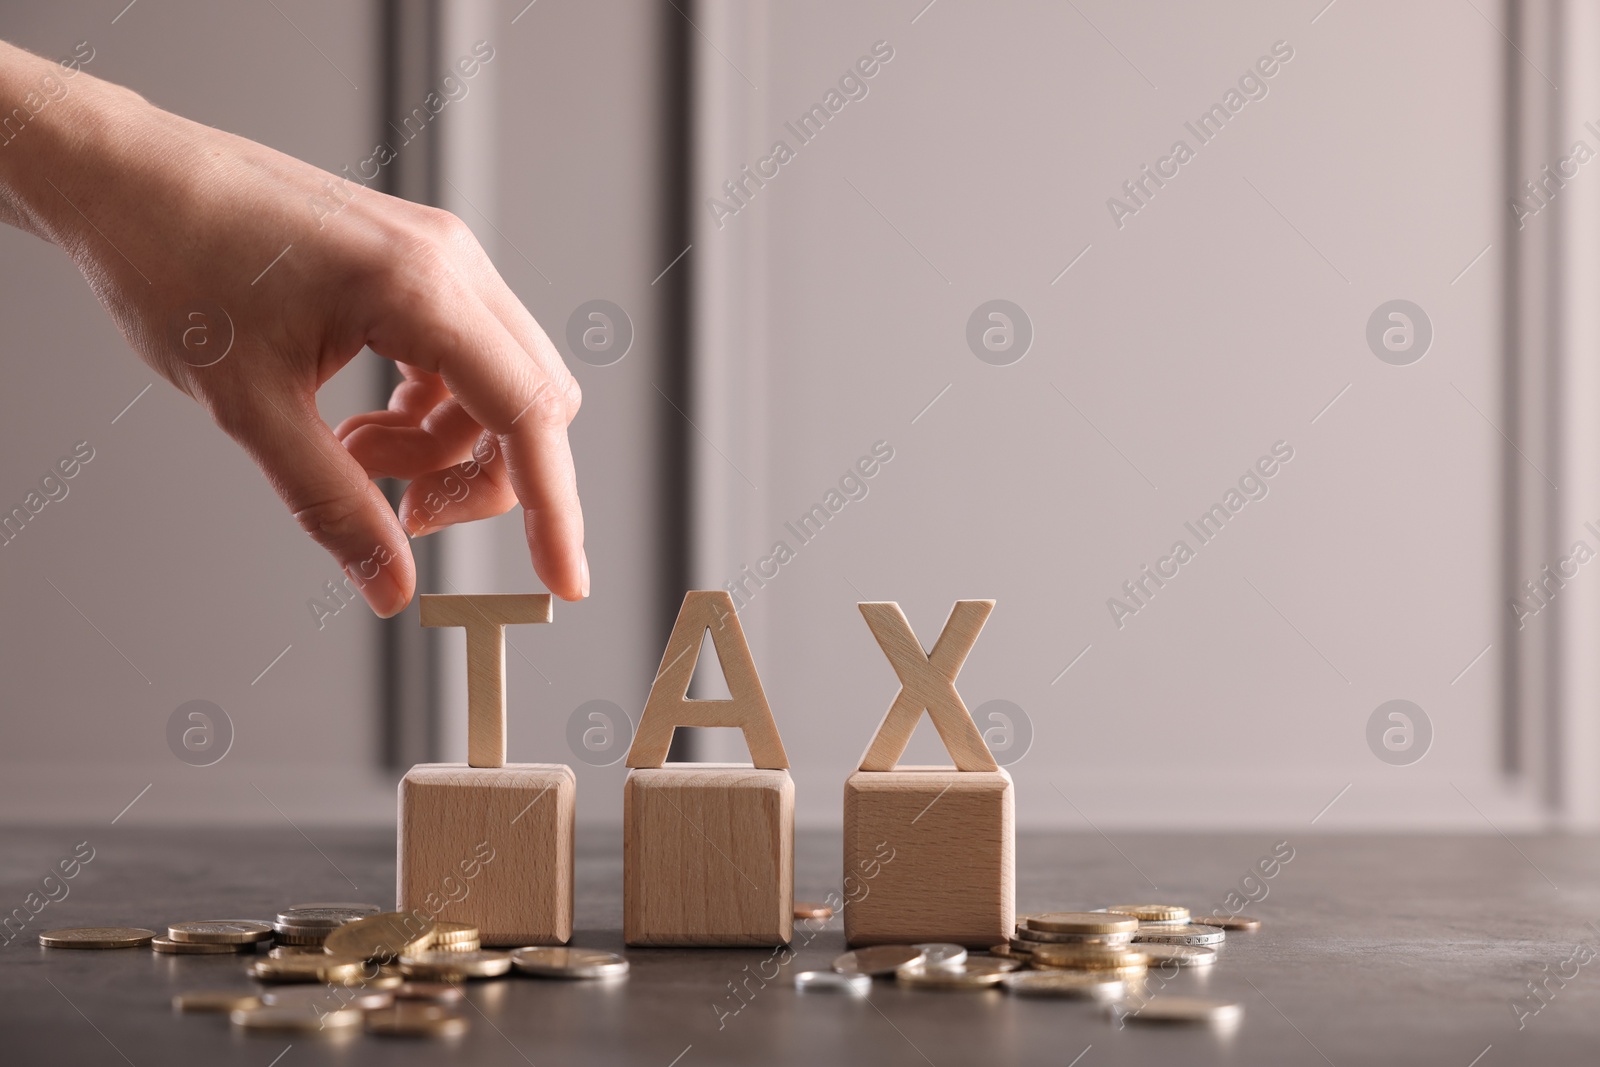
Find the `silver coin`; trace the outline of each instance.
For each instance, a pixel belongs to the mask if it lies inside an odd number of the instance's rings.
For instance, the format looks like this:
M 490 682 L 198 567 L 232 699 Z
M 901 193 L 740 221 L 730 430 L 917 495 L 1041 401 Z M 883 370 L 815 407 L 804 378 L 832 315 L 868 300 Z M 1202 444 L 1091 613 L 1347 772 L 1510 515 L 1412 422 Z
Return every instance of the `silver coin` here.
M 1090 999 L 1103 1002 L 1120 999 L 1126 994 L 1127 983 L 1120 979 L 1107 979 L 1095 974 L 1054 970 L 1044 971 L 1031 970 L 1007 973 L 1000 982 L 1011 994 L 1024 996 Z
M 795 974 L 794 982 L 797 990 L 809 992 L 831 992 L 855 995 L 864 995 L 870 991 L 872 981 L 870 975 L 859 973 L 845 974 L 832 971 L 806 971 Z
M 924 958 L 924 953 L 920 948 L 904 945 L 879 945 L 865 947 L 844 953 L 835 959 L 832 964 L 833 971 L 843 974 L 859 974 L 871 976 L 893 975 L 900 966 L 913 963 L 920 963 Z
M 1174 925 L 1166 924 L 1142 924 L 1133 937 L 1134 944 L 1214 945 L 1223 942 L 1226 937 L 1226 932 L 1218 928 L 1191 924 Z
M 953 943 L 921 943 L 911 946 L 924 952 L 921 965 L 929 967 L 946 966 L 959 966 L 965 963 L 968 957 L 967 948 Z
M 284 911 L 295 913 L 311 911 L 332 910 L 349 911 L 357 913 L 359 918 L 381 913 L 384 909 L 378 905 L 365 902 L 313 902 L 292 905 Z
M 1235 1026 L 1243 1016 L 1242 1005 L 1236 1002 L 1193 996 L 1156 996 L 1136 1010 L 1122 1010 L 1114 1006 L 1112 1011 L 1125 1021 L 1134 1021 L 1152 1024 L 1196 1023 L 1225 1027 Z
M 1053 943 L 1072 943 L 1097 944 L 1109 947 L 1124 947 L 1131 943 L 1134 936 L 1134 931 L 1082 934 L 1037 930 L 1029 926 L 1019 924 L 1016 930 L 1016 939 L 1027 941 Z
M 1167 944 L 1142 942 L 1136 950 L 1147 957 L 1150 968 L 1154 969 L 1164 963 L 1171 962 L 1180 967 L 1205 967 L 1214 964 L 1217 959 L 1217 951 L 1212 947 L 1184 944 Z
M 380 913 L 376 905 L 349 904 L 345 905 L 299 905 L 278 913 L 274 927 L 287 928 L 293 932 L 306 933 L 317 931 L 329 931 L 347 922 Z
M 619 977 L 628 974 L 630 964 L 625 957 L 605 951 L 566 947 L 534 947 L 515 948 L 511 953 L 512 964 L 520 972 L 543 977 L 573 979 L 606 978 Z

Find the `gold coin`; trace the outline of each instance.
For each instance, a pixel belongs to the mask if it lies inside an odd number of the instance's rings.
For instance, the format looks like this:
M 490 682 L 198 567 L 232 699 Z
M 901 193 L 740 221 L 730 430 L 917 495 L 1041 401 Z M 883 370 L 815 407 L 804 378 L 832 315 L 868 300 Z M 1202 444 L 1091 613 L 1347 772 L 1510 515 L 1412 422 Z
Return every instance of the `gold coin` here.
M 437 948 L 470 941 L 475 943 L 481 939 L 478 927 L 470 924 L 453 922 L 437 921 L 435 927 L 433 947 Z
M 832 969 L 838 973 L 849 974 L 887 975 L 893 973 L 901 966 L 921 962 L 925 955 L 921 949 L 906 945 L 878 945 L 859 948 L 842 954 L 833 961 Z
M 929 966 L 915 963 L 903 966 L 896 971 L 896 980 L 907 988 L 956 991 L 983 989 L 997 985 L 1007 973 L 1019 967 L 1016 961 L 1003 959 L 986 959 L 979 957 L 969 957 L 965 962 L 958 964 L 944 964 Z
M 172 941 L 189 943 L 224 944 L 228 945 L 253 943 L 269 939 L 273 936 L 273 927 L 268 923 L 244 920 L 204 920 L 183 922 L 169 925 L 168 936 Z
M 368 960 L 375 959 L 385 962 L 403 956 L 413 956 L 424 951 L 431 945 L 436 923 L 419 915 L 388 912 L 347 922 L 329 933 L 324 943 L 325 949 L 331 954 Z
M 1188 907 L 1162 904 L 1127 904 L 1113 906 L 1107 909 L 1108 913 L 1130 915 L 1145 922 L 1160 922 L 1185 923 L 1189 921 L 1190 913 Z
M 1141 971 L 1147 967 L 1148 959 L 1140 952 L 1117 948 L 1085 945 L 1071 945 L 1039 944 L 1034 948 L 1031 959 L 1035 966 L 1087 971 L 1100 970 L 1119 970 L 1135 968 Z
M 352 1030 L 361 1026 L 363 1019 L 362 1010 L 355 1008 L 345 1008 L 322 1012 L 308 1006 L 263 1006 L 254 1008 L 239 1008 L 230 1012 L 230 1020 L 235 1026 L 248 1030 L 311 1033 L 332 1033 Z
M 442 1005 L 458 1004 L 465 997 L 461 985 L 441 982 L 404 982 L 394 990 L 395 997 L 400 1000 L 432 1003 Z
M 1134 931 L 1123 931 L 1111 933 L 1067 933 L 1037 929 L 1028 925 L 1019 924 L 1015 932 L 1015 939 L 1038 942 L 1098 944 L 1109 946 L 1124 946 L 1130 943 L 1134 935 Z
M 794 906 L 794 916 L 795 920 L 818 919 L 830 919 L 834 913 L 833 908 L 826 904 L 813 902 L 795 901 Z
M 175 1011 L 184 1012 L 230 1012 L 239 1008 L 253 1008 L 261 1005 L 261 999 L 253 993 L 210 990 L 205 990 L 175 995 L 172 999 L 172 1006 Z
M 1192 922 L 1197 925 L 1209 926 L 1228 930 L 1255 931 L 1261 927 L 1261 920 L 1252 917 L 1243 915 L 1228 915 L 1224 914 L 1195 917 Z
M 265 982 L 325 982 L 349 985 L 360 983 L 367 967 L 366 960 L 332 956 L 325 953 L 321 955 L 306 954 L 279 958 L 269 957 L 257 960 L 246 970 L 250 976 Z
M 224 943 L 184 942 L 158 936 L 151 940 L 150 945 L 154 952 L 165 954 L 200 955 L 237 955 L 253 951 L 253 944 L 232 944 Z
M 541 977 L 571 979 L 612 978 L 627 975 L 630 967 L 628 960 L 620 955 L 604 951 L 570 947 L 543 947 L 536 946 L 516 949 L 511 954 L 513 965 L 520 972 Z
M 1114 1009 L 1123 1020 L 1151 1023 L 1202 1023 L 1225 1027 L 1237 1024 L 1242 1017 L 1243 1011 L 1240 1003 L 1203 997 L 1163 995 L 1152 998 L 1138 1009 Z
M 1012 972 L 1003 976 L 1002 983 L 1009 993 L 1022 996 L 1043 997 L 1078 998 L 1106 1001 L 1118 999 L 1126 993 L 1127 983 L 1120 978 L 1108 977 L 1099 972 L 1076 972 L 1060 970 L 1032 970 Z
M 1026 927 L 1031 930 L 1063 933 L 1086 934 L 1107 934 L 1137 931 L 1139 923 L 1137 918 L 1105 912 L 1055 912 L 1026 917 Z
M 156 936 L 153 931 L 141 928 L 91 927 L 60 929 L 42 932 L 39 936 L 41 946 L 56 948 L 99 949 L 115 949 L 137 947 L 148 943 Z
M 401 957 L 399 963 L 402 974 L 409 978 L 450 981 L 458 981 L 470 978 L 496 977 L 507 974 L 511 967 L 511 956 L 508 952 L 480 951 L 473 952 L 429 951 Z
M 401 1003 L 389 1008 L 367 1013 L 365 1021 L 366 1032 L 376 1035 L 399 1036 L 457 1036 L 467 1031 L 468 1020 L 436 1004 L 424 1003 Z
M 482 947 L 478 940 L 474 939 L 444 944 L 436 943 L 430 946 L 428 951 L 435 952 L 453 952 L 460 953 L 481 951 Z
M 397 968 L 391 968 L 387 966 L 381 967 L 378 975 L 364 977 L 360 984 L 362 988 L 370 990 L 393 990 L 404 984 L 406 980 Z

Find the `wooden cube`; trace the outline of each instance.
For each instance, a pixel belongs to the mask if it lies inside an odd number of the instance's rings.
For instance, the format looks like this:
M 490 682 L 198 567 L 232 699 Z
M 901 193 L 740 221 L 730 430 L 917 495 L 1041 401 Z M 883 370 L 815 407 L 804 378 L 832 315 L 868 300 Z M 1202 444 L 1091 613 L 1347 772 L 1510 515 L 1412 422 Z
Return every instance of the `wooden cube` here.
M 900 767 L 893 771 L 856 771 L 846 781 L 844 799 L 844 912 L 846 939 L 850 945 L 950 942 L 984 948 L 1007 941 L 1013 934 L 1015 918 L 1014 788 L 1007 771 L 959 771 L 952 767 Z
M 509 764 L 496 768 L 476 768 L 461 764 L 419 764 L 410 769 L 399 785 L 398 910 L 417 912 L 437 920 L 477 925 L 484 947 L 566 943 L 572 935 L 574 900 L 574 837 L 576 778 L 570 766 L 549 764 Z
M 787 770 L 756 769 L 748 765 L 675 763 L 659 768 L 631 769 L 624 786 L 624 936 L 628 946 L 774 946 L 791 941 L 793 924 L 794 785 Z

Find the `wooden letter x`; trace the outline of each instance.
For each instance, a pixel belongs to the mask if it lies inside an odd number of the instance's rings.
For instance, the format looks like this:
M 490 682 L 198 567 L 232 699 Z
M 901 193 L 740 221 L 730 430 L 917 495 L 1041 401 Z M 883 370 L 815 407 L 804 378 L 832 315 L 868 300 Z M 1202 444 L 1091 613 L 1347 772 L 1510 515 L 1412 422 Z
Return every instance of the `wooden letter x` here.
M 628 768 L 659 768 L 664 764 L 676 726 L 741 728 L 755 768 L 782 770 L 790 766 L 729 593 L 722 591 L 688 591 L 669 640 L 626 761 Z M 686 697 L 704 637 L 709 629 L 732 698 L 727 700 L 691 700 Z
M 931 653 L 925 653 L 897 602 L 865 602 L 857 605 L 902 684 L 860 764 L 861 771 L 892 771 L 907 746 L 924 707 L 959 771 L 994 771 L 999 769 L 953 683 L 996 602 L 992 600 L 961 600 L 955 604 Z
M 506 722 L 504 626 L 512 624 L 545 623 L 552 621 L 550 594 L 521 594 L 517 595 L 423 595 L 420 599 L 421 624 L 426 627 L 465 627 L 467 643 L 468 705 L 468 766 L 493 769 L 504 766 L 506 753 Z

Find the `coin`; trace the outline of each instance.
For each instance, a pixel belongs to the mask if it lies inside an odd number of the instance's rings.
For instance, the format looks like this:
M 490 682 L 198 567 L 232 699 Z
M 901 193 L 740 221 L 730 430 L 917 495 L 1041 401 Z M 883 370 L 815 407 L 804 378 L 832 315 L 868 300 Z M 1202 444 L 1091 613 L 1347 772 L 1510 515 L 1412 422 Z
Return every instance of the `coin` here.
M 250 976 L 265 982 L 326 982 L 350 985 L 360 982 L 367 965 L 364 960 L 333 956 L 325 953 L 321 955 L 306 954 L 279 958 L 261 958 L 252 963 L 246 971 Z
M 1131 942 L 1134 934 L 1133 930 L 1108 933 L 1067 933 L 1037 929 L 1026 925 L 1019 925 L 1015 932 L 1016 939 L 1039 942 L 1095 944 L 1118 947 L 1125 946 Z
M 1121 916 L 1105 912 L 1056 912 L 1027 917 L 1027 929 L 1050 932 L 1085 934 L 1102 934 L 1137 931 L 1139 921 L 1131 916 Z
M 833 961 L 832 969 L 838 973 L 877 976 L 892 974 L 901 966 L 919 962 L 924 958 L 923 950 L 905 945 L 880 945 L 865 947 L 844 953 Z
M 305 1033 L 328 1033 L 351 1030 L 362 1025 L 363 1013 L 354 1007 L 318 1013 L 303 1006 L 262 1006 L 254 1008 L 237 1008 L 230 1013 L 230 1019 L 234 1026 L 249 1030 L 291 1031 Z
M 972 958 L 963 963 L 931 966 L 915 962 L 896 970 L 896 980 L 909 988 L 958 991 L 983 989 L 997 985 L 1009 971 L 1015 970 L 1018 966 L 1016 960 Z
M 968 959 L 968 952 L 963 946 L 951 943 L 924 943 L 911 946 L 920 950 L 925 954 L 920 965 L 927 966 L 945 966 L 960 965 Z
M 274 938 L 278 945 L 287 945 L 310 948 L 320 952 L 328 933 L 332 929 L 310 928 L 298 928 L 274 923 Z
M 385 965 L 379 969 L 380 973 L 374 976 L 366 976 L 360 982 L 361 987 L 368 990 L 393 990 L 405 983 L 406 979 L 398 969 Z
M 479 928 L 473 924 L 439 921 L 435 923 L 434 942 L 431 947 L 437 948 L 471 941 L 475 942 L 480 940 Z
M 381 913 L 383 909 L 379 905 L 363 902 L 312 902 L 292 905 L 280 914 L 280 921 L 288 921 L 281 917 L 286 914 L 304 915 L 308 913 L 327 912 L 339 912 L 348 913 L 349 918 L 341 921 L 348 921 Z
M 349 1008 L 372 1010 L 391 1006 L 395 999 L 393 992 L 357 987 L 311 985 L 288 985 L 265 990 L 260 996 L 261 1004 L 274 1007 L 295 1007 L 304 1010 L 314 1009 L 320 1012 Z
M 457 1036 L 467 1031 L 468 1020 L 436 1004 L 414 1003 L 403 1003 L 366 1014 L 365 1027 L 369 1034 L 392 1036 Z
M 250 944 L 271 938 L 274 930 L 270 924 L 247 920 L 203 920 L 183 922 L 169 925 L 167 934 L 172 941 L 199 944 Z
M 152 930 L 140 928 L 100 927 L 69 928 L 46 931 L 39 934 L 39 942 L 42 946 L 56 948 L 101 949 L 115 949 L 136 947 L 149 943 L 156 935 Z
M 1146 956 L 1150 966 L 1157 966 L 1169 961 L 1180 967 L 1203 967 L 1213 965 L 1217 959 L 1217 951 L 1211 947 L 1182 944 L 1168 944 L 1141 942 L 1137 950 L 1142 955 Z
M 1031 947 L 1025 947 L 1019 948 L 1010 943 L 991 946 L 987 952 L 992 956 L 1000 958 L 1007 958 L 1025 960 L 1031 956 Z
M 353 903 L 319 903 L 294 906 L 279 913 L 274 924 L 274 930 L 281 940 L 293 939 L 297 943 L 309 943 L 313 939 L 319 942 L 328 933 L 345 923 L 377 914 L 381 911 L 376 905 Z
M 375 959 L 385 961 L 402 956 L 415 956 L 430 947 L 435 927 L 434 922 L 419 915 L 388 912 L 354 920 L 341 925 L 327 936 L 324 945 L 329 953 L 368 960 Z
M 626 975 L 630 968 L 629 961 L 623 956 L 605 951 L 566 947 L 534 947 L 515 948 L 510 955 L 514 966 L 519 972 L 540 977 L 572 979 L 611 978 Z
M 418 982 L 405 982 L 394 989 L 394 996 L 399 1000 L 425 1002 L 445 1005 L 459 1003 L 465 997 L 460 985 L 448 983 Z
M 154 952 L 163 954 L 186 955 L 237 955 L 253 951 L 253 943 L 241 944 L 194 942 L 184 942 L 158 936 L 151 939 L 150 945 Z
M 429 946 L 429 951 L 448 952 L 473 952 L 482 950 L 482 944 L 477 940 L 473 939 L 444 944 L 434 944 Z
M 1228 915 L 1224 914 L 1197 917 L 1192 920 L 1195 924 L 1215 927 L 1226 930 L 1254 931 L 1259 929 L 1261 925 L 1261 920 L 1249 916 L 1241 915 Z
M 1122 949 L 1091 946 L 1040 944 L 1035 949 L 1031 958 L 1035 966 L 1085 971 L 1125 971 L 1144 972 L 1149 960 L 1141 952 Z
M 1242 1005 L 1234 1002 L 1202 997 L 1165 995 L 1154 997 L 1137 1010 L 1116 1012 L 1126 1021 L 1139 1021 L 1149 1023 L 1206 1023 L 1224 1027 L 1237 1024 L 1243 1015 Z
M 1190 915 L 1189 909 L 1183 906 L 1163 904 L 1126 904 L 1113 906 L 1106 909 L 1107 913 L 1130 915 L 1145 922 L 1157 922 L 1188 923 Z
M 1023 996 L 1078 998 L 1106 1001 L 1120 999 L 1126 992 L 1126 984 L 1122 979 L 1105 977 L 1101 974 L 1058 970 L 1037 971 L 1037 970 L 1011 972 L 1003 976 L 1002 985 L 1011 993 Z
M 314 945 L 279 944 L 269 950 L 269 957 L 277 959 L 295 955 L 308 955 L 325 956 L 326 954 L 320 944 Z
M 496 977 L 508 973 L 512 965 L 512 958 L 507 952 L 481 951 L 471 952 L 428 951 L 402 956 L 399 961 L 401 972 L 407 978 L 456 981 L 472 978 Z
M 834 913 L 833 908 L 827 904 L 811 902 L 795 901 L 794 906 L 794 916 L 795 920 L 816 919 L 830 919 Z
M 832 971 L 806 971 L 795 974 L 794 983 L 797 990 L 807 992 L 834 992 L 855 995 L 865 995 L 871 988 L 871 976 L 864 974 L 843 974 Z
M 258 995 L 248 992 L 205 990 L 175 995 L 172 999 L 173 1010 L 181 1012 L 230 1012 L 237 1008 L 251 1008 L 260 1006 L 262 1002 Z
M 1213 945 L 1223 942 L 1226 936 L 1225 931 L 1219 928 L 1192 924 L 1162 925 L 1142 925 L 1133 937 L 1134 945 L 1143 943 L 1193 945 Z

